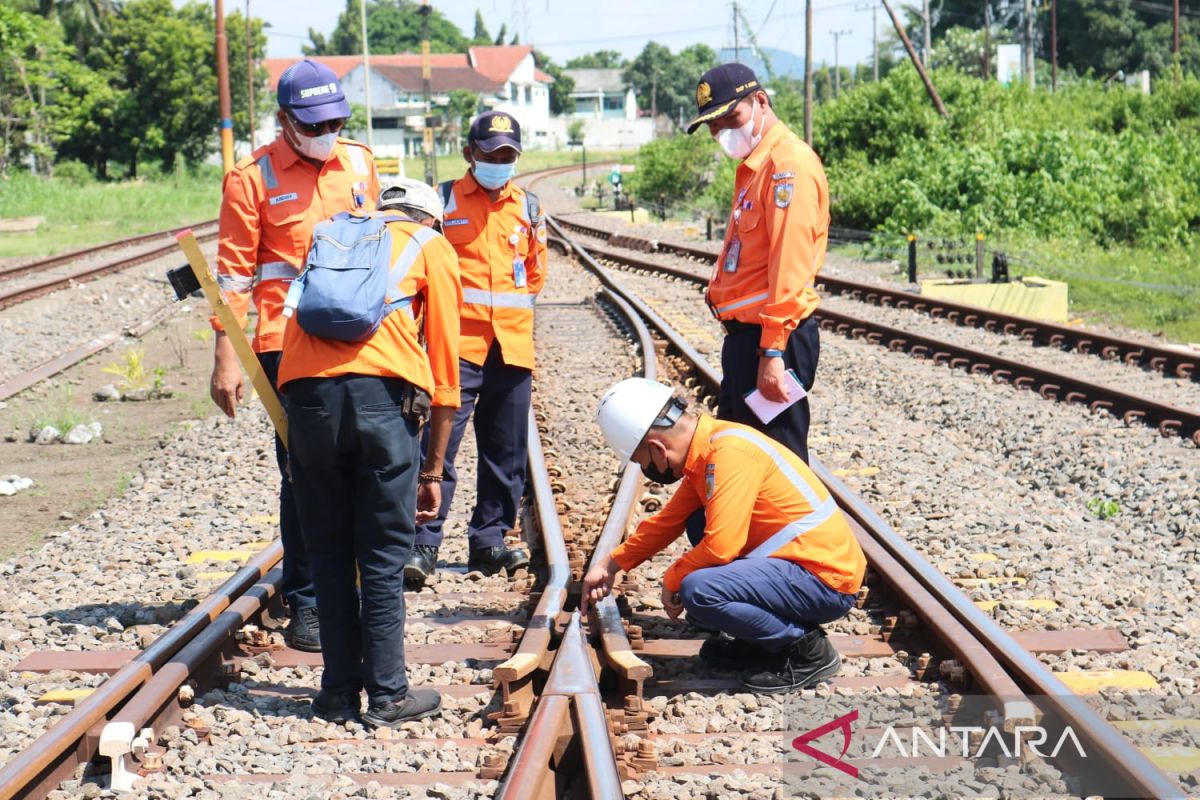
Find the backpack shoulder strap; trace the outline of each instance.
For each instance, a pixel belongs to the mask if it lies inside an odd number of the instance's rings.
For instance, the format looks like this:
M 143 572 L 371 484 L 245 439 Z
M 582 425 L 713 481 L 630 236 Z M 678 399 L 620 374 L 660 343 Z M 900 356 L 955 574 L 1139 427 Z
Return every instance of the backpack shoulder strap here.
M 454 210 L 455 206 L 452 201 L 453 199 L 453 190 L 454 180 L 448 180 L 440 183 L 438 189 L 443 205 L 443 214 L 448 213 Z
M 542 221 L 540 200 L 537 195 L 525 189 L 524 195 L 524 199 L 526 215 L 532 230 L 536 231 Z

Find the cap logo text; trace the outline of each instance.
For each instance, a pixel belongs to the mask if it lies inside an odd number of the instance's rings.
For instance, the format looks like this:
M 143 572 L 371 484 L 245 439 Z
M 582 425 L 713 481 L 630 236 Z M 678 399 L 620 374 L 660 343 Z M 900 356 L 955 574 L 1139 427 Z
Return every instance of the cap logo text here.
M 757 80 L 753 80 L 736 87 L 734 90 L 735 94 L 743 91 L 749 88 L 758 86 Z
M 336 81 L 331 83 L 319 85 L 311 88 L 301 89 L 299 93 L 301 99 L 307 99 L 312 97 L 336 93 L 337 87 Z

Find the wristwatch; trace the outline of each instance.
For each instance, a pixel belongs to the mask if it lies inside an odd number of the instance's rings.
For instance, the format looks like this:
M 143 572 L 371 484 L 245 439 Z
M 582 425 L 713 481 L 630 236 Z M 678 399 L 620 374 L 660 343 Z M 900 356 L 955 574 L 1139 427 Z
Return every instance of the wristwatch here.
M 757 352 L 760 357 L 775 358 L 782 358 L 784 355 L 784 351 L 779 349 L 769 349 L 759 348 Z

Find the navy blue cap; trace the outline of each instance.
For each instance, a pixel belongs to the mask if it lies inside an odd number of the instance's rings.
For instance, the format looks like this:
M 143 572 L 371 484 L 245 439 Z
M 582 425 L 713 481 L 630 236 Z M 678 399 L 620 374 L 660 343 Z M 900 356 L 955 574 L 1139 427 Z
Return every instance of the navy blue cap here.
M 695 97 L 698 110 L 697 115 L 688 123 L 687 132 L 692 133 L 702 124 L 718 118 L 729 112 L 738 100 L 752 93 L 763 89 L 752 70 L 743 64 L 734 62 L 720 65 L 711 69 L 704 73 L 697 85 Z
M 305 59 L 289 66 L 279 79 L 277 97 L 279 106 L 290 111 L 296 119 L 305 124 L 315 124 L 336 119 L 348 119 L 351 115 L 351 110 L 334 72 L 325 65 L 309 59 Z
M 522 152 L 520 126 L 512 115 L 502 111 L 490 111 L 477 116 L 471 125 L 468 134 L 468 143 L 476 145 L 486 153 L 490 153 L 502 147 L 513 147 L 518 153 Z

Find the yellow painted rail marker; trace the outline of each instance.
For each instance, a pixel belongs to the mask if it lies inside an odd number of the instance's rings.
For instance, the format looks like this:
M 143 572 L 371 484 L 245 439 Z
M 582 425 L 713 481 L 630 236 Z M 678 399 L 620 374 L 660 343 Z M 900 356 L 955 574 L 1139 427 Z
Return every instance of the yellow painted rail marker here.
M 274 388 L 269 381 L 252 349 L 249 341 L 224 297 L 192 231 L 188 229 L 175 235 L 206 298 L 233 345 L 241 365 L 245 369 L 281 440 L 286 445 L 288 441 L 287 432 L 287 418 Z

